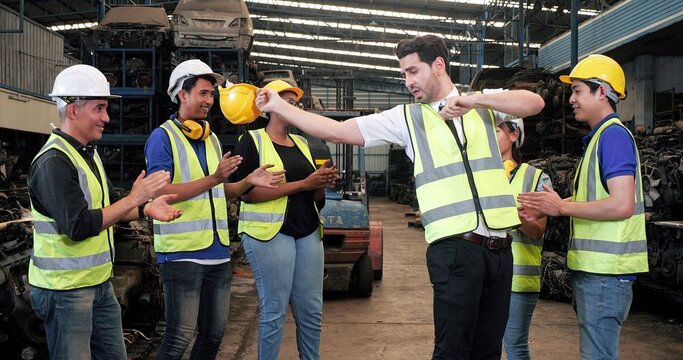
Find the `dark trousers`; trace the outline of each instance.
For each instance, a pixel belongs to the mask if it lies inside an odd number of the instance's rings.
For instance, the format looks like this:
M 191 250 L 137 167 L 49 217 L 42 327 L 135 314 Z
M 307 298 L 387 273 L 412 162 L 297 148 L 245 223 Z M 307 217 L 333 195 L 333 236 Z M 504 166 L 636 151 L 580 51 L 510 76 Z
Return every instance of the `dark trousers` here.
M 508 317 L 512 277 L 512 253 L 510 248 L 493 250 L 457 238 L 448 238 L 430 245 L 427 250 L 427 263 L 430 280 L 433 285 L 434 293 L 433 305 L 435 329 L 435 343 L 433 360 L 476 359 L 500 359 L 502 341 Z

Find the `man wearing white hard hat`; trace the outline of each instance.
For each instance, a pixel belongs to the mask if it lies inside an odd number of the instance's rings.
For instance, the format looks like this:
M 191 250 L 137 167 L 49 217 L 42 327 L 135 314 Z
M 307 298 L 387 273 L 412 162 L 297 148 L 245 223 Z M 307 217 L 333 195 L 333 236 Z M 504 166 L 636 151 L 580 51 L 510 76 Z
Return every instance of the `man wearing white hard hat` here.
M 154 244 L 163 282 L 166 328 L 156 359 L 181 359 L 197 328 L 197 335 L 191 353 L 192 359 L 215 359 L 226 328 L 229 305 L 231 276 L 227 200 L 238 196 L 253 186 L 275 187 L 282 179 L 281 173 L 267 171 L 267 165 L 258 168 L 240 182 L 228 183 L 228 176 L 234 172 L 242 160 L 240 156 L 231 156 L 230 152 L 223 154 L 219 139 L 211 130 L 207 117 L 213 104 L 216 85 L 224 82 L 223 76 L 213 72 L 207 64 L 195 59 L 182 62 L 171 72 L 168 94 L 173 102 L 179 104 L 178 111 L 151 133 L 144 148 L 149 173 L 166 172 L 171 173 L 171 182 L 159 190 L 161 194 L 178 193 L 175 206 L 185 211 L 182 220 L 171 224 L 154 222 Z
M 531 319 L 538 299 L 541 286 L 541 255 L 543 244 L 543 237 L 546 225 L 546 216 L 530 221 L 521 218 L 521 227 L 507 232 L 512 236 L 513 272 L 509 314 L 503 339 L 503 343 L 507 359 L 512 360 L 530 360 L 530 355 L 528 338 Z M 496 131 L 499 148 L 514 196 L 522 192 L 544 191 L 543 185 L 552 186 L 549 176 L 540 170 L 526 163 L 522 162 L 518 150 L 524 143 L 525 133 L 523 119 L 496 120 Z
M 120 221 L 130 221 L 142 216 L 150 216 L 160 221 L 170 221 L 178 218 L 183 212 L 168 205 L 175 195 L 158 196 L 158 191 L 171 181 L 169 172 L 161 172 L 145 177 L 144 169 L 134 183 L 129 195 L 114 203 L 110 202 L 111 183 L 107 179 L 101 160 L 92 142 L 100 139 L 105 125 L 110 121 L 107 112 L 107 99 L 120 97 L 111 94 L 104 75 L 94 67 L 86 65 L 74 65 L 60 72 L 56 78 L 51 96 L 57 103 L 61 122 L 60 128 L 54 129 L 47 142 L 35 157 L 29 170 L 28 187 L 34 223 L 34 246 L 29 268 L 30 298 L 37 316 L 44 320 L 50 358 L 69 359 L 127 359 L 121 323 L 121 310 L 110 281 L 113 274 L 114 248 L 111 226 Z

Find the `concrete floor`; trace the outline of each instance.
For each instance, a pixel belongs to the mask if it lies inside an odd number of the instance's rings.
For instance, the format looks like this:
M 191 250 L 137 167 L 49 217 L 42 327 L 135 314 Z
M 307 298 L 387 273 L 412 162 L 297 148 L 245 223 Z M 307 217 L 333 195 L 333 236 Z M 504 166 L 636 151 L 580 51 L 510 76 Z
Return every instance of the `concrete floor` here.
M 372 298 L 358 299 L 342 294 L 325 294 L 321 348 L 322 360 L 373 359 L 410 360 L 431 358 L 433 343 L 432 294 L 425 263 L 425 243 L 422 230 L 407 227 L 408 218 L 403 215 L 410 208 L 375 197 L 371 201 L 371 219 L 384 222 L 384 280 L 375 283 Z M 683 359 L 683 325 L 679 322 L 656 316 L 639 306 L 633 309 L 623 328 L 621 339 L 621 359 Z M 530 347 L 534 360 L 578 359 L 578 326 L 571 306 L 566 303 L 544 300 L 540 300 L 533 317 L 530 336 Z M 256 347 L 258 303 L 252 280 L 249 276 L 248 267 L 239 267 L 233 282 L 230 313 L 229 331 L 224 339 L 219 359 L 240 360 L 256 359 Z M 297 359 L 294 321 L 290 314 L 287 319 L 280 359 Z

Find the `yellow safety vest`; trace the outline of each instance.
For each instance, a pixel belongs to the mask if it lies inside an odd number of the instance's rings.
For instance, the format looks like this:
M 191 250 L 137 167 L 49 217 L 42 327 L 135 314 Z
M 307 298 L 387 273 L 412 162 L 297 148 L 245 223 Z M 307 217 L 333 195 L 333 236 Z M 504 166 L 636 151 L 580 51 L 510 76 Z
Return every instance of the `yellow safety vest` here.
M 33 238 L 33 253 L 29 263 L 29 282 L 32 286 L 55 290 L 67 290 L 97 285 L 101 284 L 113 276 L 113 261 L 114 257 L 113 234 L 110 229 L 103 230 L 97 235 L 81 241 L 73 241 L 66 235 L 53 218 L 39 212 L 32 206 L 32 212 L 34 221 Z M 97 177 L 88 164 L 79 153 L 67 140 L 53 133 L 36 156 L 33 161 L 50 149 L 56 149 L 66 154 L 77 170 L 80 188 L 84 195 L 89 209 L 100 209 L 110 205 L 109 192 L 105 174 L 101 160 L 97 152 L 94 153 L 94 159 L 101 181 Z
M 175 203 L 174 207 L 183 210 L 183 216 L 171 222 L 153 222 L 155 251 L 162 252 L 198 251 L 210 247 L 214 240 L 214 233 L 217 233 L 221 244 L 229 246 L 229 239 L 227 202 L 223 184 L 219 184 L 208 191 L 203 192 L 187 200 Z M 198 159 L 197 154 L 186 137 L 170 119 L 160 126 L 168 134 L 172 150 L 174 166 L 172 184 L 181 184 L 200 179 L 206 176 Z M 208 174 L 214 174 L 222 157 L 221 145 L 216 135 L 212 133 L 204 142 Z
M 478 228 L 478 213 L 482 214 L 486 227 L 493 230 L 506 230 L 519 226 L 515 200 L 505 172 L 497 141 L 493 113 L 487 109 L 475 109 L 462 116 L 462 124 L 466 143 L 461 145 L 439 114 L 429 104 L 407 104 L 405 108 L 405 114 L 414 152 L 414 173 L 418 203 L 421 211 L 426 241 L 430 243 L 451 236 L 468 232 Z
M 634 145 L 637 161 L 635 177 L 635 206 L 633 214 L 630 218 L 621 220 L 592 220 L 576 218 L 570 218 L 571 232 L 567 264 L 570 269 L 600 274 L 630 274 L 648 272 L 647 248 L 643 194 L 641 181 L 640 162 L 638 152 Z M 601 181 L 598 155 L 601 133 L 610 126 L 623 126 L 618 118 L 612 118 L 598 128 L 587 147 L 574 179 L 574 190 L 573 201 L 578 202 L 595 201 L 609 197 L 609 193 Z
M 238 234 L 245 233 L 254 238 L 264 241 L 270 240 L 278 234 L 284 222 L 289 198 L 285 196 L 280 198 L 268 201 L 257 203 L 248 203 L 244 201 L 241 202 L 238 227 Z M 275 148 L 269 136 L 264 129 L 250 130 L 248 133 L 252 138 L 259 154 L 259 161 L 260 165 L 267 164 L 275 164 L 270 170 L 277 171 L 284 170 L 284 165 Z M 295 144 L 311 164 L 314 170 L 315 166 L 306 139 L 298 135 L 290 134 Z
M 516 229 L 509 232 L 513 239 L 512 245 L 513 261 L 513 269 L 512 292 L 540 292 L 541 284 L 541 273 L 543 238 L 536 240 Z M 519 193 L 536 191 L 541 177 L 542 171 L 523 162 L 509 180 L 516 198 Z

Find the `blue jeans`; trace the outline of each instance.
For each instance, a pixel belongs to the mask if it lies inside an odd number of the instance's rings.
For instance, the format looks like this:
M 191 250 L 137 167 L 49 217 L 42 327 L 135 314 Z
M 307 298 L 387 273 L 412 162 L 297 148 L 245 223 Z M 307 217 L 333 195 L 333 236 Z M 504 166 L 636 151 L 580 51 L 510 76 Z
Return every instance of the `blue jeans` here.
M 122 360 L 127 358 L 122 329 L 121 310 L 110 281 L 96 286 L 64 291 L 52 290 L 32 287 L 30 291 L 32 306 L 37 316 L 44 320 L 50 359 L 78 360 L 103 359 L 111 359 Z
M 621 280 L 614 276 L 607 276 L 581 272 L 573 272 L 571 282 L 573 290 L 573 305 L 577 315 L 580 329 L 580 346 L 581 360 L 592 360 L 617 359 L 619 352 L 619 343 L 620 331 L 623 323 L 626 319 L 631 305 L 633 295 L 632 290 L 633 281 Z
M 165 307 L 166 329 L 157 356 L 158 360 L 175 359 L 181 359 L 197 328 L 197 335 L 189 359 L 215 359 L 227 326 L 230 301 L 230 286 L 232 278 L 232 271 L 230 262 L 216 265 L 205 265 L 184 261 L 179 261 L 160 264 L 163 285 Z
M 532 317 L 539 295 L 539 293 L 527 292 L 511 292 L 510 307 L 508 319 L 503 340 L 504 347 L 508 360 L 514 360 L 521 359 L 528 360 L 530 357 L 528 342 L 529 329 Z
M 320 339 L 322 316 L 322 295 L 324 256 L 322 243 L 318 230 L 307 236 L 297 239 L 281 234 L 266 242 L 260 241 L 243 234 L 242 239 L 243 246 L 253 272 L 259 297 L 260 314 L 259 319 L 258 346 L 258 360 L 278 360 L 287 305 L 291 305 L 297 328 L 297 348 L 301 359 L 316 360 L 320 358 Z

